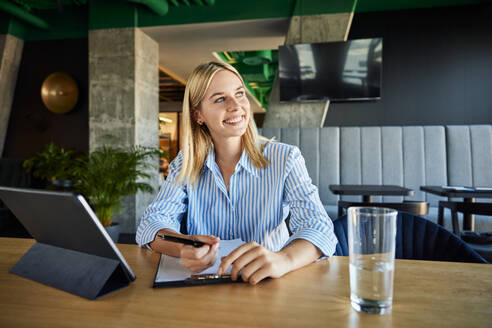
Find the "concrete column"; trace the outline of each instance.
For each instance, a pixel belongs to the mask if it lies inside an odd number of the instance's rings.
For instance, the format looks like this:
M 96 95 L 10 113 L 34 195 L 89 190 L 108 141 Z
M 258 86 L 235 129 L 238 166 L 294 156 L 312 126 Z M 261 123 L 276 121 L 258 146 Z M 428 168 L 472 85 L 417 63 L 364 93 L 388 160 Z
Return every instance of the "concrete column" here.
M 158 148 L 158 44 L 139 29 L 131 28 L 93 30 L 89 31 L 89 146 L 90 152 L 102 146 L 121 147 L 129 147 L 137 145 Z M 115 216 L 114 221 L 119 222 L 123 233 L 134 233 L 140 218 L 147 205 L 152 201 L 154 195 L 140 194 L 129 196 L 123 200 L 123 209 L 120 215 Z M 151 183 L 157 193 L 158 183 L 158 162 L 154 159 L 152 169 L 148 173 L 152 175 Z
M 353 17 L 353 13 L 339 13 L 335 14 L 328 14 L 305 16 L 292 16 L 288 32 L 286 38 L 285 44 L 310 43 L 341 41 L 346 41 Z M 322 127 L 329 107 L 329 102 L 301 103 L 279 103 L 279 83 L 277 74 L 271 91 L 268 108 L 263 125 L 263 127 Z
M 15 88 L 23 49 L 24 41 L 14 36 L 8 34 L 0 35 L 0 157 L 2 156 L 7 132 L 10 114 L 14 97 Z
M 285 43 L 287 44 L 308 43 L 343 41 L 347 40 L 348 35 L 353 17 L 353 13 L 339 13 L 335 14 L 326 14 L 306 16 L 292 16 Z

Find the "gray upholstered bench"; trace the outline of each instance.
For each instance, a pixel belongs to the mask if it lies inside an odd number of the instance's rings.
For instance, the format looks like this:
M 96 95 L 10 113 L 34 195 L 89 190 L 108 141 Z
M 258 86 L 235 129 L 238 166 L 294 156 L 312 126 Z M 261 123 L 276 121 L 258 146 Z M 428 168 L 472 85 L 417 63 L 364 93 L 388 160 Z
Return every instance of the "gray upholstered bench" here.
M 414 196 L 410 197 L 378 196 L 373 201 L 400 202 L 404 200 L 427 201 L 430 205 L 428 219 L 437 223 L 437 211 L 438 201 L 444 198 L 422 192 L 419 188 L 424 185 L 492 186 L 492 125 L 463 125 L 461 126 L 404 126 L 358 127 L 290 128 L 262 128 L 259 133 L 269 138 L 275 136 L 278 141 L 298 146 L 305 158 L 307 168 L 314 183 L 319 189 L 320 198 L 331 218 L 335 220 L 337 213 L 337 203 L 340 197 L 331 193 L 329 189 L 329 184 L 387 184 L 404 186 L 414 190 Z M 475 226 L 477 231 L 492 231 L 492 217 L 476 216 Z M 447 229 L 451 230 L 451 219 L 449 213 L 445 213 L 444 223 Z M 342 200 L 352 201 L 360 200 L 355 196 L 341 196 Z

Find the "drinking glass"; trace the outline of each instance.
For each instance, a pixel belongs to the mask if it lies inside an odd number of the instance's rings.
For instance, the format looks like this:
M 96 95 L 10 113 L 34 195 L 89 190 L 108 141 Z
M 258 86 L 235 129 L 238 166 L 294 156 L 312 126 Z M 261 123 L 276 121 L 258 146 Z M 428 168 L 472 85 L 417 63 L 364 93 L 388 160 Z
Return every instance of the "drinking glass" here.
M 350 280 L 351 302 L 354 309 L 360 312 L 379 314 L 390 313 L 392 305 L 395 247 L 397 211 L 392 209 L 371 207 L 349 207 L 348 212 L 348 233 L 350 268 Z

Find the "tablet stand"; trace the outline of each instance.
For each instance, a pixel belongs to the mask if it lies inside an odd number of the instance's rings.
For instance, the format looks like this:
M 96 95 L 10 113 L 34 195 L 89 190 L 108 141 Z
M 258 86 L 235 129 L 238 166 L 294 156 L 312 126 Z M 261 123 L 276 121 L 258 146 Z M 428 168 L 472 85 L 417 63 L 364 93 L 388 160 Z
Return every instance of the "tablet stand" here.
M 128 285 L 130 281 L 129 277 L 125 274 L 119 261 L 112 259 L 71 250 L 38 242 L 33 245 L 13 267 L 9 272 L 57 288 L 92 300 Z

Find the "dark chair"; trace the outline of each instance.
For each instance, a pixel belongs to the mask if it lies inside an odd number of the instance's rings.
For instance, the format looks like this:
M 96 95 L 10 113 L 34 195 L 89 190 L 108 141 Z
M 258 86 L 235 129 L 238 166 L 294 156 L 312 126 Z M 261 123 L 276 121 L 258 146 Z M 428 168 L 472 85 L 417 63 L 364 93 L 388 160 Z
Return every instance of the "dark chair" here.
M 343 215 L 343 210 L 353 206 L 374 207 L 383 207 L 390 208 L 420 216 L 428 215 L 429 203 L 424 201 L 409 201 L 389 203 L 390 202 L 358 202 L 338 201 L 338 215 L 339 217 Z
M 401 259 L 425 260 L 459 262 L 488 263 L 487 261 L 464 242 L 460 238 L 438 225 L 421 217 L 413 215 L 409 213 L 399 212 L 397 218 L 397 226 L 395 258 Z M 333 222 L 335 233 L 338 239 L 335 255 L 348 256 L 349 252 L 348 247 L 348 241 L 347 216 L 344 215 Z
M 12 187 L 31 187 L 33 182 L 30 174 L 25 171 L 22 166 L 23 160 L 0 158 L 0 185 Z M 0 236 L 5 237 L 30 237 L 30 235 L 23 226 L 0 199 Z

